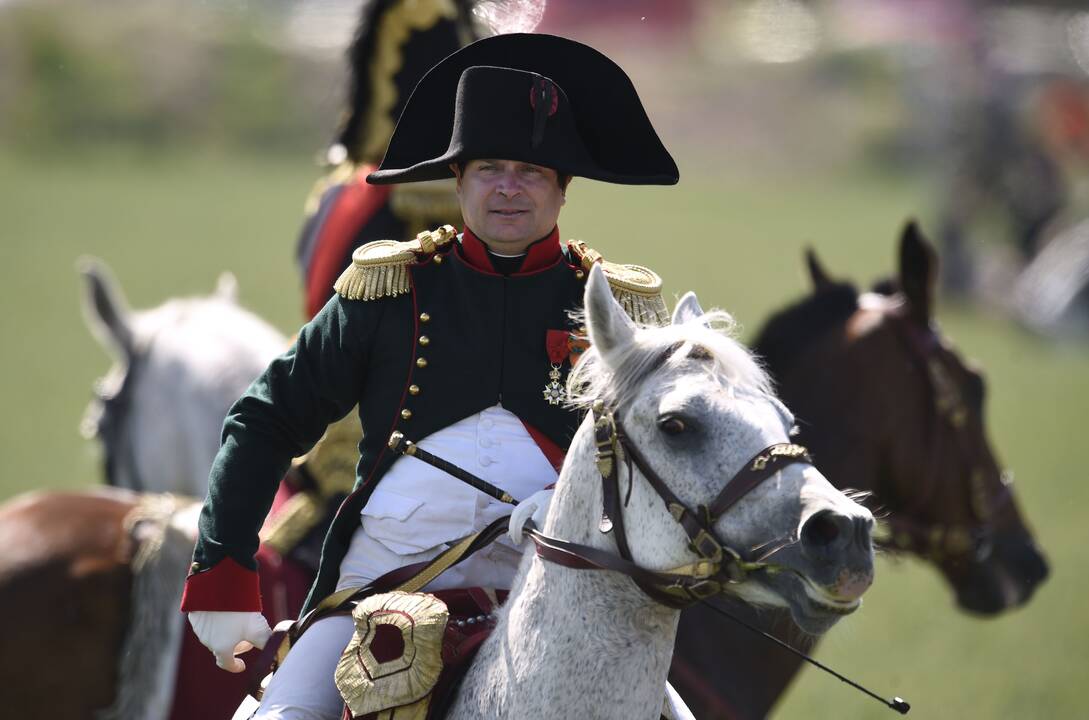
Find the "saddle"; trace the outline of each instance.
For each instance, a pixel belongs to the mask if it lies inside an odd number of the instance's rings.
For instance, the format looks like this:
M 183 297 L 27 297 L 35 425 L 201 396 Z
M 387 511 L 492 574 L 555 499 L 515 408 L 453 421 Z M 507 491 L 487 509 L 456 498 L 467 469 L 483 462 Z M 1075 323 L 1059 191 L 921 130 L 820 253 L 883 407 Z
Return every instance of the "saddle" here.
M 283 661 L 292 645 L 315 620 L 335 614 L 351 614 L 355 623 L 354 635 L 341 657 L 334 675 L 345 705 L 342 720 L 443 720 L 481 644 L 487 639 L 496 623 L 495 612 L 509 592 L 476 587 L 423 593 L 418 591 L 440 574 L 494 541 L 509 525 L 508 515 L 456 543 L 432 560 L 396 569 L 365 587 L 345 589 L 325 598 L 315 609 L 297 621 L 279 623 L 255 667 L 276 669 Z M 249 718 L 257 710 L 261 689 L 255 689 L 234 715 L 234 720 Z M 663 702 L 662 720 L 673 720 L 671 702 Z

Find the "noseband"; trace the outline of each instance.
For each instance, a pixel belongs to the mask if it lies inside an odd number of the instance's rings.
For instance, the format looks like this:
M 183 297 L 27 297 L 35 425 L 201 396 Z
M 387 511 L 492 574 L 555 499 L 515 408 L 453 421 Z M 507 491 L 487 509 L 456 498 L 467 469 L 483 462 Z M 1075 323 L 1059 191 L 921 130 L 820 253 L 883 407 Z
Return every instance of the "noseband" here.
M 737 551 L 721 540 L 713 529 L 714 523 L 752 490 L 780 470 L 794 463 L 812 464 L 806 448 L 790 443 L 778 443 L 764 449 L 744 465 L 709 505 L 699 505 L 694 511 L 681 501 L 649 464 L 623 431 L 615 413 L 597 402 L 593 408 L 597 468 L 602 480 L 603 495 L 602 532 L 613 532 L 620 556 L 594 548 L 550 538 L 535 530 L 528 531 L 543 559 L 576 568 L 614 570 L 628 575 L 651 598 L 669 607 L 682 608 L 724 591 L 728 585 L 740 583 L 753 571 L 780 568 L 763 560 L 794 540 L 777 542 L 757 560 L 747 560 Z M 619 476 L 619 463 L 627 462 L 629 479 L 628 497 L 634 480 L 633 464 L 646 479 L 689 538 L 689 549 L 700 557 L 697 561 L 663 572 L 643 568 L 633 561 L 623 519 Z

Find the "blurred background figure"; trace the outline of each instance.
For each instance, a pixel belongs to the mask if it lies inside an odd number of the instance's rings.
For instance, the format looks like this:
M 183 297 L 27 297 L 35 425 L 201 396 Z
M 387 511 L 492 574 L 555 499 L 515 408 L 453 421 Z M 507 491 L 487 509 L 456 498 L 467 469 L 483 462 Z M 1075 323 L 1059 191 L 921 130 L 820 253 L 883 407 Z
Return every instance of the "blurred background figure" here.
M 367 242 L 380 239 L 407 240 L 421 232 L 447 223 L 458 227 L 462 224 L 452 181 L 406 186 L 378 186 L 366 184 L 365 177 L 377 168 L 402 110 L 418 80 L 440 60 L 476 38 L 471 0 L 377 0 L 365 4 L 348 55 L 349 63 L 347 105 L 335 143 L 330 146 L 325 157 L 333 169 L 317 183 L 306 206 L 307 218 L 298 241 L 297 258 L 303 278 L 306 318 L 313 317 L 333 293 L 333 283 L 351 262 L 351 251 Z

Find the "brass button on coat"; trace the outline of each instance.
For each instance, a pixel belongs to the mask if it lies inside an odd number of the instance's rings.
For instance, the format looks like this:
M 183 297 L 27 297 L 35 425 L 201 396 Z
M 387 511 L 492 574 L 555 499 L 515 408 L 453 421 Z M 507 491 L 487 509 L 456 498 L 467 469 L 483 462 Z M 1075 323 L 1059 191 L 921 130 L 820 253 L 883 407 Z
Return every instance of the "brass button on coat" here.
M 421 357 L 416 360 L 416 364 L 418 368 L 423 368 L 427 367 L 428 363 L 427 358 Z
M 424 323 L 429 322 L 430 318 L 431 319 L 429 314 L 425 312 L 421 312 L 423 313 L 420 313 L 419 318 L 420 322 Z
M 407 420 L 411 418 L 413 414 L 411 410 L 407 409 L 402 409 L 400 414 L 403 419 Z
M 419 339 L 419 343 L 421 346 L 425 346 L 429 345 L 430 341 L 429 337 L 425 335 L 421 335 Z
M 410 395 L 417 395 L 420 393 L 420 389 L 418 385 L 413 384 L 409 386 L 408 391 Z

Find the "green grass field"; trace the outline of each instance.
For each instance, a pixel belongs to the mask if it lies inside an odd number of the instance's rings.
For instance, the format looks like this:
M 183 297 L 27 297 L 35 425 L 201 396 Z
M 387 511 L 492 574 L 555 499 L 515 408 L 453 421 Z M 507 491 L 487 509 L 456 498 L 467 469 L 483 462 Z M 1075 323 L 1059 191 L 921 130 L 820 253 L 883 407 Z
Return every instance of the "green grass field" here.
M 96 254 L 113 267 L 135 308 L 153 305 L 172 295 L 208 292 L 222 269 L 238 275 L 243 302 L 289 332 L 300 317 L 301 301 L 292 253 L 303 200 L 317 172 L 304 159 L 244 160 L 205 155 L 146 158 L 101 155 L 37 164 L 0 152 L 0 247 L 4 248 L 0 279 L 5 345 L 0 361 L 6 411 L 0 425 L 0 499 L 34 488 L 80 487 L 99 482 L 97 450 L 76 431 L 93 382 L 110 364 L 81 323 L 76 258 Z M 879 691 L 909 698 L 917 718 L 1061 718 L 1086 716 L 1081 690 L 1089 660 L 1084 510 L 1089 504 L 1080 454 L 1080 427 L 1089 398 L 1089 357 L 1085 348 L 1045 345 L 996 318 L 964 310 L 941 312 L 944 328 L 966 354 L 988 369 L 990 434 L 999 454 L 1016 472 L 1020 500 L 1052 562 L 1052 575 L 1029 607 L 998 620 L 982 621 L 958 613 L 936 573 L 916 562 L 880 562 L 879 577 L 862 610 L 836 628 L 820 648 L 819 658 Z M 749 180 L 687 179 L 675 188 L 620 188 L 576 180 L 560 225 L 565 236 L 580 237 L 612 258 L 649 265 L 666 277 L 670 296 L 695 288 L 705 305 L 728 308 L 751 332 L 772 309 L 805 291 L 800 249 L 809 242 L 818 248 L 831 271 L 866 282 L 891 270 L 897 229 L 907 215 L 925 210 L 923 183 L 858 172 L 834 177 Z M 776 713 L 778 718 L 891 717 L 887 710 L 829 678 L 807 671 Z

